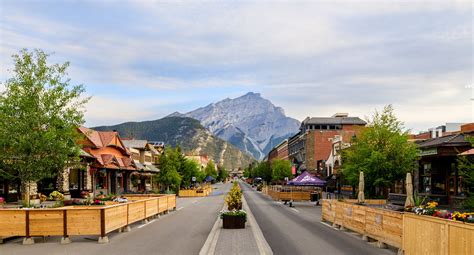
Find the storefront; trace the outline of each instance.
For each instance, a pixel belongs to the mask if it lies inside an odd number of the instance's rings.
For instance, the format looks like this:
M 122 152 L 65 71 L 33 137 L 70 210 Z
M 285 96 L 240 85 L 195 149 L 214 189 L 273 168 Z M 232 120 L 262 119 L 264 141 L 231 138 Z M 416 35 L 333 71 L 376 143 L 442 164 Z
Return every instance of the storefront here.
M 420 153 L 420 157 L 418 173 L 415 180 L 420 196 L 427 196 L 434 200 L 438 201 L 442 205 L 448 205 L 451 207 L 459 207 L 465 198 L 464 182 L 458 168 L 458 154 L 471 149 L 471 144 L 465 140 L 464 134 L 454 134 L 432 139 L 419 143 Z

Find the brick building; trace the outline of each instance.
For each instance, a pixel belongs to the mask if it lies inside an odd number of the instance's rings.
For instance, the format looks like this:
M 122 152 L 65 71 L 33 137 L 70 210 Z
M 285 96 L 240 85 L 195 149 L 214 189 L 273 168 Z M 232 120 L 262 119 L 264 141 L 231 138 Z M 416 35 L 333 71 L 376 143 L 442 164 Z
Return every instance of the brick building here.
M 356 136 L 360 129 L 367 123 L 358 117 L 350 117 L 345 113 L 338 113 L 330 117 L 307 117 L 301 124 L 300 131 L 288 140 L 288 156 L 294 166 L 296 166 L 298 172 L 306 170 L 322 175 L 326 175 L 325 167 L 325 163 L 329 157 L 333 148 L 333 141 L 334 137 L 339 136 L 342 142 L 349 142 L 353 136 Z

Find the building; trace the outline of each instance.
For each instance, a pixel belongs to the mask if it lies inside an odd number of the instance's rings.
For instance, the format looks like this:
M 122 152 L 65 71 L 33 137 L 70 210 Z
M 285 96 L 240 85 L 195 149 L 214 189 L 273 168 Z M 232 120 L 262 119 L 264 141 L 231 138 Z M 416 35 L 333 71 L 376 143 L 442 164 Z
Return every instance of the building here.
M 357 135 L 361 128 L 365 126 L 366 122 L 357 117 L 349 117 L 347 113 L 337 113 L 331 117 L 307 117 L 301 124 L 299 132 L 288 139 L 288 157 L 299 173 L 305 170 L 315 173 L 320 176 L 324 176 L 328 173 L 325 169 L 327 161 L 333 149 L 333 140 L 335 136 L 340 136 L 341 142 L 346 143 L 350 141 L 353 137 Z
M 83 127 L 79 127 L 79 132 L 83 134 L 85 138 L 81 143 L 83 150 L 94 157 L 95 159 L 91 165 L 90 163 L 90 174 L 93 176 L 92 181 L 92 190 L 94 195 L 105 194 L 121 194 L 130 190 L 130 174 L 138 169 L 119 135 L 117 131 L 97 131 Z
M 285 160 L 289 159 L 288 158 L 288 139 L 284 139 L 280 144 L 275 147 L 277 151 L 277 158 Z
M 157 150 L 153 144 L 149 144 L 147 140 L 123 139 L 123 143 L 127 149 L 130 154 L 133 161 L 137 169 L 137 171 L 130 173 L 130 183 L 128 191 L 133 192 L 138 192 L 151 191 L 153 188 L 153 183 L 152 179 L 155 174 L 159 173 L 159 169 L 157 167 L 158 160 L 161 153 Z
M 190 160 L 197 162 L 200 167 L 201 170 L 205 170 L 203 169 L 208 165 L 209 161 L 209 159 L 208 155 L 203 154 L 197 155 L 191 154 L 187 154 L 189 155 L 185 155 L 186 158 Z M 217 169 L 217 164 L 216 166 L 216 171 Z
M 449 131 L 449 133 L 436 132 L 437 136 L 418 143 L 420 151 L 420 156 L 418 172 L 414 176 L 415 189 L 419 192 L 420 196 L 428 196 L 432 199 L 437 200 L 440 204 L 449 205 L 452 207 L 459 207 L 465 196 L 465 193 L 462 176 L 460 176 L 457 159 L 459 154 L 466 153 L 472 149 L 471 145 L 465 137 L 474 135 L 474 123 L 470 123 L 461 126 L 459 131 Z

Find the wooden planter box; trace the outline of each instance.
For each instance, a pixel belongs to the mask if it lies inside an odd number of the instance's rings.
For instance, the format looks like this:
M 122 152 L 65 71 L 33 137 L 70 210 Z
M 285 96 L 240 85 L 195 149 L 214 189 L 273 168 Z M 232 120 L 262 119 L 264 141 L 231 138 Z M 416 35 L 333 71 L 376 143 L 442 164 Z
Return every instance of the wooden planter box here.
M 237 216 L 223 215 L 223 228 L 226 229 L 240 229 L 245 228 L 245 223 L 246 221 L 245 216 Z

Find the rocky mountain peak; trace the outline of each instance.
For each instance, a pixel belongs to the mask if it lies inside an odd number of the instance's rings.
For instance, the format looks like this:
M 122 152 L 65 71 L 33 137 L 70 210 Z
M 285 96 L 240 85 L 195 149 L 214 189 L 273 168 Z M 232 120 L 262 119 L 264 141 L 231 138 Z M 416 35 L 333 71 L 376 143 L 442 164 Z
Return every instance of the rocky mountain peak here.
M 299 121 L 285 116 L 284 110 L 280 107 L 276 107 L 272 102 L 262 97 L 260 93 L 250 92 L 242 96 L 232 99 L 226 99 L 195 110 L 184 114 L 184 116 L 193 118 L 198 120 L 213 133 L 219 137 L 230 142 L 242 150 L 251 154 L 258 159 L 262 159 L 269 151 L 273 147 L 289 136 L 297 132 L 299 128 Z

